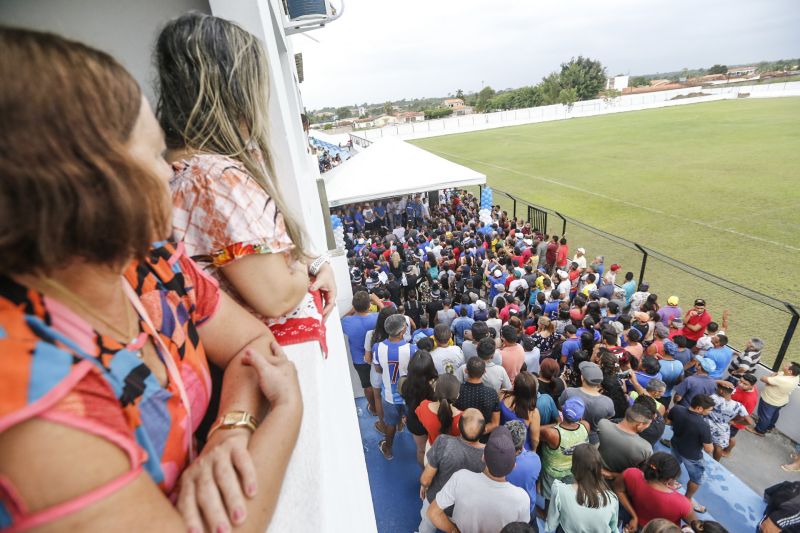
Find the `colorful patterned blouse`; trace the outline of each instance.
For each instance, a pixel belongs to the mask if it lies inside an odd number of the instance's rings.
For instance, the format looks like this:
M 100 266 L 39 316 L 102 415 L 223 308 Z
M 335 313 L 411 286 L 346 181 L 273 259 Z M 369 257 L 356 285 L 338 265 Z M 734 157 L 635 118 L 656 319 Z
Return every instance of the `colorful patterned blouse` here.
M 37 512 L 29 512 L 9 480 L 0 474 L 0 529 L 22 530 L 50 522 L 98 501 L 136 478 L 143 468 L 168 496 L 173 497 L 178 478 L 188 464 L 189 442 L 207 410 L 211 388 L 208 364 L 196 328 L 214 314 L 219 301 L 218 284 L 184 255 L 182 246 L 157 242 L 145 261 L 133 264 L 124 275 L 138 295 L 158 331 L 154 332 L 141 320 L 141 334 L 126 346 L 93 330 L 89 324 L 58 301 L 21 285 L 7 277 L 0 276 L 0 431 L 34 418 L 44 419 L 94 434 L 120 447 L 130 459 L 130 470 L 118 478 L 80 497 Z M 150 335 L 160 335 L 180 371 L 191 409 L 191 421 L 173 380 L 163 387 L 137 354 Z M 160 344 L 153 342 L 162 358 Z
M 291 251 L 294 246 L 286 230 L 283 214 L 279 212 L 274 201 L 249 174 L 242 163 L 228 157 L 214 154 L 199 154 L 173 164 L 174 175 L 170 183 L 173 201 L 173 224 L 175 238 L 184 243 L 188 254 L 199 263 L 208 265 L 209 272 L 219 283 L 221 288 L 250 312 L 268 325 L 279 343 L 285 345 L 317 340 L 326 352 L 324 324 L 322 318 L 322 301 L 319 291 L 307 293 L 296 309 L 285 316 L 277 319 L 269 319 L 260 315 L 248 305 L 223 275 L 221 268 L 242 257 L 255 254 L 285 253 Z M 298 268 L 306 268 L 301 265 L 293 265 Z

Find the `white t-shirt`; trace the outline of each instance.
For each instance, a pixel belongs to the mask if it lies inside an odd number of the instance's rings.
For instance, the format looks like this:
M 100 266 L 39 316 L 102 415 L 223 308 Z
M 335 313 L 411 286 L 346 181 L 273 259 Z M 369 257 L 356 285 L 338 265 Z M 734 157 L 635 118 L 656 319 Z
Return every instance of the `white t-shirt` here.
M 517 291 L 519 287 L 521 287 L 526 290 L 529 288 L 527 281 L 523 279 L 516 279 L 509 283 L 509 292 L 513 294 Z
M 499 393 L 500 389 L 507 390 L 512 390 L 512 385 L 510 379 L 506 370 L 501 364 L 497 364 L 492 361 L 486 365 L 486 370 L 481 380 L 483 384 Z
M 486 320 L 486 322 L 487 326 L 494 329 L 497 333 L 498 337 L 499 336 L 501 331 L 502 325 L 502 320 L 498 318 L 490 318 Z
M 567 280 L 562 281 L 558 284 L 557 289 L 560 295 L 562 300 L 569 300 L 569 295 L 571 288 L 571 283 L 568 278 Z
M 506 524 L 513 522 L 529 523 L 530 519 L 530 498 L 525 490 L 515 486 L 506 481 L 500 482 L 492 480 L 485 473 L 477 473 L 465 469 L 455 472 L 436 496 L 436 501 L 441 509 L 454 505 L 452 520 L 462 533 L 479 533 L 500 531 Z
M 445 373 L 454 374 L 457 368 L 464 364 L 464 358 L 462 350 L 458 346 L 454 345 L 452 346 L 438 347 L 431 352 L 431 356 L 438 374 L 441 375 Z
M 578 268 L 583 269 L 587 267 L 586 257 L 582 255 L 582 256 L 575 255 L 572 260 L 573 263 L 577 263 L 578 264 Z

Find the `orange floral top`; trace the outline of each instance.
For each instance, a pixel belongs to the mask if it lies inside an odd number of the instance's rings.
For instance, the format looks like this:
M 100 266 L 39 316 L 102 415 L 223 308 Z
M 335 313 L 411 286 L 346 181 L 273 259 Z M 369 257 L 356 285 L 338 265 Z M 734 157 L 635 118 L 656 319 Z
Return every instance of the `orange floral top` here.
M 174 175 L 170 183 L 173 202 L 173 225 L 175 238 L 184 244 L 189 255 L 208 268 L 209 272 L 219 283 L 221 288 L 249 311 L 267 324 L 280 344 L 285 345 L 317 340 L 326 352 L 325 331 L 322 316 L 322 301 L 319 291 L 307 293 L 295 310 L 285 316 L 275 319 L 266 318 L 250 307 L 223 275 L 222 267 L 244 256 L 255 254 L 285 253 L 287 261 L 294 245 L 286 230 L 283 216 L 272 199 L 250 175 L 242 163 L 229 157 L 213 154 L 197 154 L 173 164 Z

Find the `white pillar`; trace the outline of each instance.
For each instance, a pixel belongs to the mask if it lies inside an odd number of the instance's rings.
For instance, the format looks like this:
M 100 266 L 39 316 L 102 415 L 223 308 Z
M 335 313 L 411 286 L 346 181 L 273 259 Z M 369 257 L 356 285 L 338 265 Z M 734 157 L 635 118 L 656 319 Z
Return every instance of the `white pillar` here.
M 327 321 L 329 357 L 325 360 L 317 343 L 308 343 L 287 347 L 287 355 L 297 366 L 302 390 L 305 414 L 297 446 L 290 462 L 275 515 L 269 528 L 269 532 L 376 532 L 375 520 L 350 378 L 350 364 L 337 309 Z M 300 117 L 302 109 L 297 83 L 292 47 L 284 32 L 281 0 L 209 0 L 212 14 L 235 22 L 262 40 L 267 51 L 270 73 L 270 123 L 271 145 L 280 190 L 291 210 L 302 219 L 309 235 L 311 249 L 318 253 L 327 249 L 322 211 L 316 185 L 319 174 L 314 158 L 308 155 Z M 349 293 L 349 279 L 338 276 L 343 261 L 340 257 L 336 262 L 338 282 L 344 295 Z

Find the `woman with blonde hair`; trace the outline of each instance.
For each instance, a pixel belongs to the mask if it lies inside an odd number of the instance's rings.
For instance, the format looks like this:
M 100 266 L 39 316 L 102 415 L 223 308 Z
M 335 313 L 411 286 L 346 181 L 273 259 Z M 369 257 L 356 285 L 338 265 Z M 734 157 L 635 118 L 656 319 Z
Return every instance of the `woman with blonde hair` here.
M 0 109 L 0 163 L 4 170 L 0 185 L 0 349 L 0 530 L 141 531 L 145 519 L 162 531 L 230 531 L 232 524 L 248 531 L 264 531 L 272 518 L 303 414 L 296 373 L 266 327 L 228 297 L 175 245 L 165 240 L 170 233 L 169 168 L 163 158 L 164 143 L 160 128 L 136 81 L 109 55 L 52 34 L 0 27 Z M 199 456 L 195 437 L 211 400 L 209 361 L 223 370 L 219 415 Z
M 405 265 L 399 253 L 395 249 L 390 256 L 389 267 L 390 271 L 395 277 L 399 281 L 401 281 L 404 275 L 405 271 Z
M 174 210 L 173 217 L 174 233 L 190 255 L 208 267 L 223 289 L 269 326 L 279 342 L 285 345 L 318 340 L 325 351 L 324 319 L 335 305 L 335 283 L 331 267 L 323 256 L 312 261 L 301 222 L 290 212 L 278 189 L 268 132 L 269 70 L 264 49 L 256 37 L 229 21 L 200 13 L 190 13 L 168 23 L 158 37 L 155 53 L 159 77 L 158 117 L 164 132 L 174 175 L 170 181 Z M 310 285 L 309 276 L 317 278 Z
M 547 316 L 540 316 L 537 323 L 537 330 L 532 336 L 534 344 L 540 351 L 541 357 L 550 357 L 553 348 L 559 337 L 555 331 L 555 325 Z

